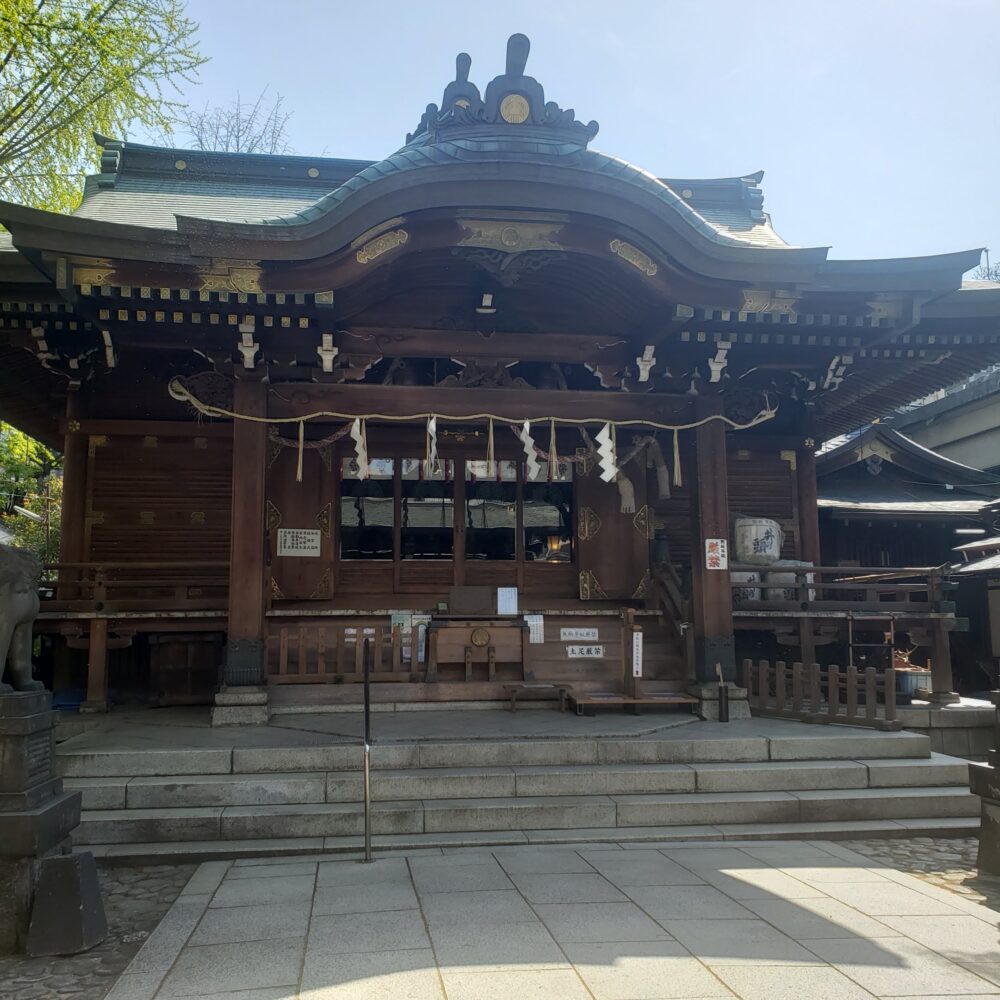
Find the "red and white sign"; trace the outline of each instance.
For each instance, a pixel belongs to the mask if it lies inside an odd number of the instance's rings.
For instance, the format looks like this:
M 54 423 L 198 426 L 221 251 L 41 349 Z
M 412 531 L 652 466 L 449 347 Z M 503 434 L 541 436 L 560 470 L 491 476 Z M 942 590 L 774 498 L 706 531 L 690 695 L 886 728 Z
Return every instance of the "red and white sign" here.
M 709 570 L 728 570 L 728 540 L 724 538 L 705 538 L 705 567 Z

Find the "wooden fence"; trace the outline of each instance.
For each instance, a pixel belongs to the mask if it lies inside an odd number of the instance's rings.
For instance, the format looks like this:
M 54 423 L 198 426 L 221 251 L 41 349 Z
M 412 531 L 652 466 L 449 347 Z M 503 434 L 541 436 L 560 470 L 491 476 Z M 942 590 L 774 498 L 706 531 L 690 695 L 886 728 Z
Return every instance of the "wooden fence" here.
M 851 665 L 843 670 L 837 666 L 822 667 L 818 664 L 810 664 L 760 661 L 755 665 L 749 658 L 742 663 L 742 682 L 747 689 L 751 712 L 756 715 L 792 719 L 811 722 L 873 727 L 884 730 L 899 730 L 902 724 L 896 720 L 895 671 L 891 668 L 879 673 L 872 666 L 861 671 Z
M 417 626 L 406 630 L 381 624 L 367 625 L 363 623 L 320 625 L 311 623 L 277 627 L 268 638 L 268 679 L 274 683 L 337 683 L 343 681 L 360 681 L 363 677 L 363 656 L 364 640 L 369 638 L 371 647 L 371 678 L 373 682 L 409 681 L 426 668 L 424 628 Z

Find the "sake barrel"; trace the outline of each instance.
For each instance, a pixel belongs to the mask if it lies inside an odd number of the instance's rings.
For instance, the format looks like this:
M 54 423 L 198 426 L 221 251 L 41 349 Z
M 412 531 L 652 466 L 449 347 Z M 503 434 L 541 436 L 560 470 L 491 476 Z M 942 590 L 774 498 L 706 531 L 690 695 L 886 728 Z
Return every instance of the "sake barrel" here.
M 734 531 L 736 562 L 754 565 L 769 565 L 779 559 L 783 540 L 783 532 L 779 524 L 774 520 L 763 518 L 738 517 L 735 521 Z
M 735 571 L 730 574 L 732 582 L 746 585 L 733 588 L 733 606 L 739 606 L 749 602 L 756 602 L 761 600 L 761 589 L 759 585 L 761 581 L 761 576 L 759 572 Z
M 800 591 L 797 586 L 799 579 L 794 572 L 781 572 L 781 567 L 812 567 L 814 563 L 795 560 L 778 560 L 773 563 L 763 578 L 766 586 L 765 597 L 767 601 L 775 601 L 792 602 L 800 600 Z M 817 593 L 814 588 L 810 587 L 807 592 L 807 600 L 814 601 Z M 814 583 L 815 575 L 810 573 L 805 576 L 804 582 L 808 584 Z

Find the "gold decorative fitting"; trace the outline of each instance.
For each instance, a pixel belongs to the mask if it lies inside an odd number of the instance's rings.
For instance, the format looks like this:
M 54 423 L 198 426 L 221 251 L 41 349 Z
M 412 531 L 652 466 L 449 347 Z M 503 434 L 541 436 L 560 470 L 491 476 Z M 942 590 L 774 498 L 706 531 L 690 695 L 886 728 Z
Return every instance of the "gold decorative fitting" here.
M 105 516 L 104 512 L 95 511 L 91 511 L 86 514 L 86 518 L 90 523 L 92 525 L 102 526 L 105 522 Z
M 237 266 L 228 268 L 222 271 L 216 270 L 210 273 L 202 273 L 199 291 L 227 293 L 263 294 L 260 284 L 261 269 L 256 266 Z
M 268 532 L 272 532 L 276 530 L 282 522 L 282 516 L 279 510 L 272 501 L 267 500 L 266 505 L 266 524 Z
M 815 449 L 815 439 L 811 438 L 806 438 L 804 441 L 804 447 L 810 449 Z
M 111 284 L 115 272 L 111 265 L 99 267 L 73 267 L 73 282 L 77 285 L 102 286 Z
M 177 170 L 182 171 L 186 169 L 187 165 L 186 161 L 182 159 L 176 160 L 174 165 Z
M 636 529 L 642 536 L 648 540 L 654 539 L 654 526 L 652 513 L 647 505 L 643 505 L 636 513 L 633 518 L 633 524 Z
M 310 595 L 309 600 L 320 600 L 329 598 L 331 595 L 331 571 L 329 565 L 325 570 L 315 589 Z
M 579 574 L 579 598 L 582 600 L 603 599 L 607 599 L 607 595 L 604 591 L 594 573 L 590 570 L 582 570 Z
M 648 595 L 650 580 L 650 573 L 646 569 L 638 585 L 632 595 L 632 599 L 638 600 L 645 599 Z
M 579 509 L 578 518 L 578 536 L 581 541 L 586 541 L 594 538 L 599 531 L 602 523 L 600 518 L 592 508 L 584 506 Z
M 748 313 L 787 315 L 794 315 L 797 299 L 789 292 L 754 289 L 744 289 L 743 294 L 743 305 L 740 311 Z
M 487 220 L 462 220 L 461 224 L 465 233 L 457 245 L 496 250 L 507 253 L 535 250 L 563 250 L 563 245 L 558 239 L 564 228 L 562 224 L 519 222 L 515 225 L 509 223 Z
M 331 536 L 332 516 L 332 503 L 328 502 L 319 512 L 316 517 L 316 522 L 319 527 L 325 536 L 329 538 Z
M 328 472 L 332 472 L 333 464 L 333 450 L 331 445 L 327 444 L 318 449 L 317 450 L 320 458 L 325 468 Z
M 272 575 L 270 582 L 270 594 L 273 599 L 283 599 L 284 595 L 274 577 Z
M 527 120 L 530 114 L 530 106 L 525 97 L 519 94 L 508 94 L 502 101 L 500 105 L 500 114 L 504 121 L 510 124 L 520 124 Z
M 192 511 L 190 515 L 190 523 L 194 526 L 204 526 L 206 523 L 206 516 L 204 511 Z
M 152 511 L 139 511 L 139 525 L 150 526 L 155 524 L 155 513 Z
M 655 276 L 658 269 L 657 264 L 645 253 L 633 245 L 619 239 L 613 239 L 609 245 L 609 249 L 626 261 L 645 273 L 649 277 Z
M 282 447 L 279 441 L 268 438 L 267 468 L 272 468 L 274 463 L 282 452 Z
M 588 476 L 595 466 L 596 462 L 596 458 L 593 452 L 586 448 L 577 448 L 575 453 L 576 457 L 575 469 L 578 476 L 584 477 Z
M 307 171 L 308 177 L 313 178 L 317 178 L 320 176 L 320 172 L 318 168 L 314 167 L 310 167 Z
M 797 454 L 795 450 L 782 450 L 780 453 L 780 458 L 789 464 L 790 471 L 796 471 L 797 467 Z
M 107 445 L 107 435 L 91 435 L 88 444 L 88 453 L 89 457 L 94 457 L 96 453 L 96 449 Z
M 142 446 L 144 448 L 154 448 L 158 447 L 158 437 L 151 435 L 147 435 L 143 437 Z
M 365 264 L 406 243 L 409 237 L 405 230 L 399 229 L 382 234 L 364 245 L 357 251 L 356 256 L 358 263 Z
M 67 431 L 70 433 L 75 433 L 79 432 L 81 428 L 81 424 L 79 420 L 73 419 L 68 421 L 67 426 Z
M 480 648 L 484 647 L 488 645 L 491 637 L 489 631 L 485 628 L 479 627 L 473 629 L 470 635 L 470 640 L 473 645 Z

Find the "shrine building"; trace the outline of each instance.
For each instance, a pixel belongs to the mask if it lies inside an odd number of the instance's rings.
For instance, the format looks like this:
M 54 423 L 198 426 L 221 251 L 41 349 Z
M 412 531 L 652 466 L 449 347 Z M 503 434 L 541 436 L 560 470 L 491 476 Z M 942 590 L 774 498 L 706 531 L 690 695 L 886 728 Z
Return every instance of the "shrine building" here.
M 787 244 L 765 211 L 760 172 L 715 179 L 660 178 L 595 146 L 599 126 L 558 105 L 527 72 L 528 38 L 511 37 L 505 71 L 478 89 L 464 53 L 438 104 L 427 104 L 402 146 L 379 162 L 312 156 L 235 154 L 154 147 L 98 136 L 102 164 L 73 215 L 0 203 L 0 416 L 65 454 L 61 545 L 36 626 L 58 698 L 80 688 L 84 707 L 212 701 L 217 689 L 262 691 L 274 706 L 358 702 L 365 637 L 370 639 L 375 697 L 385 701 L 502 700 L 520 683 L 525 698 L 567 689 L 579 703 L 690 704 L 722 675 L 735 681 L 745 657 L 846 664 L 849 629 L 920 633 L 938 698 L 952 697 L 949 632 L 958 625 L 946 580 L 934 567 L 839 565 L 820 546 L 815 455 L 821 444 L 1000 360 L 1000 288 L 962 284 L 981 251 L 881 260 L 832 260 L 829 249 Z M 785 578 L 743 558 L 739 523 L 765 533 Z

